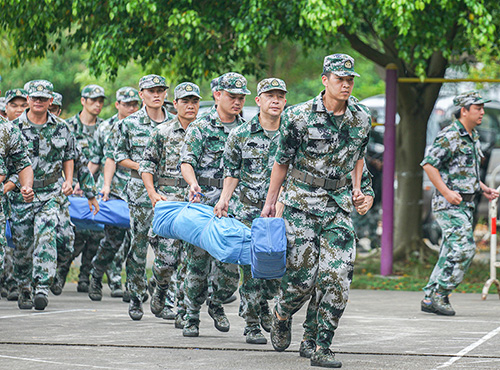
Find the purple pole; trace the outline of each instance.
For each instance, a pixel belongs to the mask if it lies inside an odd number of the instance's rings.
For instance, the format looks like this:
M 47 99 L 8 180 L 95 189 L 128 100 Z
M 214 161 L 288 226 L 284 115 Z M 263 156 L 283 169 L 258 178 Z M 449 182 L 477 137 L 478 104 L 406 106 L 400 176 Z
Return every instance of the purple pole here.
M 386 65 L 386 105 L 383 166 L 382 195 L 382 207 L 383 211 L 382 224 L 383 228 L 381 240 L 381 275 L 385 276 L 392 275 L 393 271 L 393 240 L 394 218 L 394 188 L 395 166 L 395 145 L 396 127 L 395 123 L 396 119 L 397 79 L 397 66 L 393 64 Z

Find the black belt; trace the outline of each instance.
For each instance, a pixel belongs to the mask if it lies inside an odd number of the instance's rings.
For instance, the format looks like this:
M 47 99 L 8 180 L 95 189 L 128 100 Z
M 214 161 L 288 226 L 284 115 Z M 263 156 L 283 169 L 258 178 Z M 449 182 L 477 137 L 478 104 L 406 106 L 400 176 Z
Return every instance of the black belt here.
M 477 193 L 459 193 L 461 196 L 463 201 L 466 202 L 471 202 L 475 200 L 476 194 Z
M 41 188 L 52 184 L 57 182 L 61 176 L 58 176 L 54 175 L 54 176 L 47 178 L 43 180 L 34 180 L 33 183 L 33 188 Z
M 262 209 L 264 205 L 265 202 L 263 201 L 254 202 L 247 197 L 244 193 L 241 193 L 240 196 L 240 200 L 241 202 L 246 204 L 251 205 L 260 209 Z
M 198 183 L 199 185 L 208 186 L 212 186 L 222 190 L 223 187 L 223 183 L 224 179 L 220 178 L 219 179 L 211 178 L 199 177 L 198 179 Z
M 182 178 L 159 178 L 158 181 L 158 185 L 163 186 L 171 186 L 184 187 L 188 185 L 186 181 Z
M 345 176 L 339 179 L 328 179 L 314 176 L 308 173 L 293 168 L 291 172 L 291 176 L 299 180 L 300 181 L 312 186 L 322 188 L 326 190 L 335 190 L 345 186 L 351 184 L 351 180 Z

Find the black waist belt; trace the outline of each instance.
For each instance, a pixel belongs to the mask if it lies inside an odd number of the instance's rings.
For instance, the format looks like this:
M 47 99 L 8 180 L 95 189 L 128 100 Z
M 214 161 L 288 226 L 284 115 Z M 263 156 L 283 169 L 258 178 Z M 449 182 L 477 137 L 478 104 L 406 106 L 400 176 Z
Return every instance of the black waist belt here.
M 222 190 L 223 187 L 223 180 L 225 179 L 219 178 L 221 179 L 209 178 L 199 177 L 198 179 L 198 183 L 199 185 L 208 186 L 212 186 Z
M 33 188 L 40 188 L 45 187 L 49 185 L 57 182 L 61 176 L 54 175 L 54 176 L 47 178 L 46 178 L 43 180 L 34 180 L 33 183 Z
M 182 178 L 159 178 L 158 181 L 158 185 L 163 186 L 173 186 L 184 187 L 188 185 L 186 181 Z
M 345 176 L 339 179 L 328 179 L 314 176 L 308 173 L 293 168 L 291 172 L 291 176 L 297 179 L 302 182 L 315 187 L 320 187 L 326 190 L 335 190 L 345 186 L 351 184 L 351 180 Z
M 461 196 L 463 201 L 466 202 L 471 202 L 475 200 L 476 194 L 477 193 L 459 193 Z
M 265 202 L 263 201 L 254 202 L 248 198 L 245 194 L 241 193 L 240 196 L 240 200 L 241 202 L 246 204 L 251 205 L 260 209 L 262 209 L 264 205 Z

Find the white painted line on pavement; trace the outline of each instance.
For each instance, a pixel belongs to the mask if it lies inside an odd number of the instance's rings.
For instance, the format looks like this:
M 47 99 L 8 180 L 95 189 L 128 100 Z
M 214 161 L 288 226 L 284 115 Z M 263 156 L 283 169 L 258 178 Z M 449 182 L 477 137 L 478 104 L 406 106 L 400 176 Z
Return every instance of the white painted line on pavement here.
M 436 369 L 444 368 L 449 366 L 459 360 L 468 353 L 495 336 L 500 333 L 500 327 L 497 327 L 497 328 L 488 333 L 480 339 L 474 343 L 463 349 L 459 352 L 452 358 L 445 363 L 437 367 Z
M 10 356 L 4 355 L 0 355 L 0 358 L 11 359 L 15 360 L 28 361 L 35 362 L 52 364 L 59 365 L 64 365 L 69 367 L 67 368 L 79 367 L 83 367 L 99 369 L 112 369 L 114 370 L 118 368 L 110 367 L 97 366 L 85 364 L 68 363 L 52 361 L 45 360 L 20 357 Z
M 47 315 L 65 313 L 72 312 L 91 311 L 95 311 L 95 309 L 75 309 L 71 310 L 61 310 L 57 311 L 41 312 L 33 312 L 25 314 L 12 315 L 6 316 L 0 316 L 0 319 L 16 318 L 21 317 L 34 316 L 43 315 Z

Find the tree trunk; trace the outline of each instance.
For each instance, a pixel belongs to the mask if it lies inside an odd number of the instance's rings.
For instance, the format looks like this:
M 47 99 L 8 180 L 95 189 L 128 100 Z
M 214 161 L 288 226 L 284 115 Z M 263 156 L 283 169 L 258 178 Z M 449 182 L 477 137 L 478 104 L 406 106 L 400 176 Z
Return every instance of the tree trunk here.
M 396 168 L 397 188 L 395 194 L 394 249 L 394 259 L 408 259 L 413 251 L 422 249 L 421 237 L 422 205 L 422 188 L 423 170 L 419 164 L 423 158 L 426 144 L 426 133 L 427 123 L 440 89 L 441 84 L 398 84 L 398 111 L 402 119 L 397 127 L 396 140 L 397 153 L 396 160 Z

